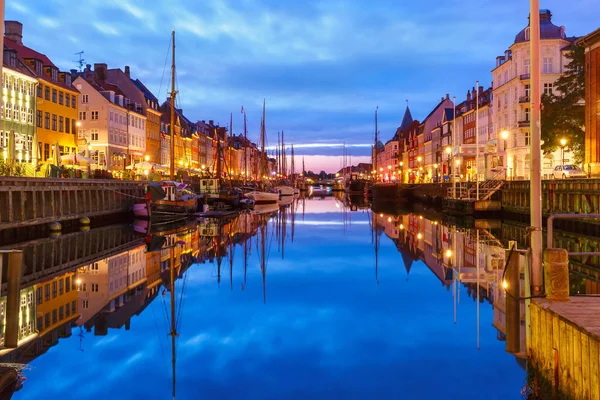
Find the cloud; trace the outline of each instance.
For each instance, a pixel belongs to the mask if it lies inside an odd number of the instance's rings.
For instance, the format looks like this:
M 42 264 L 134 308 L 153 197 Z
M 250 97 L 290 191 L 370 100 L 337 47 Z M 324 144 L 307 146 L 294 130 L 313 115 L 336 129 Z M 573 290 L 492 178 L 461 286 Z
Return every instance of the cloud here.
M 113 27 L 105 23 L 98 22 L 94 22 L 93 25 L 98 31 L 106 35 L 115 36 L 119 35 L 119 32 Z

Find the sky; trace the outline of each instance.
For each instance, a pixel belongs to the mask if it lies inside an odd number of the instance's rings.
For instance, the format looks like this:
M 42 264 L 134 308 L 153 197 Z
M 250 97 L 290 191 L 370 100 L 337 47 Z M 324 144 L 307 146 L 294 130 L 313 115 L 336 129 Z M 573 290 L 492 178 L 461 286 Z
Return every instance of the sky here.
M 224 257 L 221 284 L 217 284 L 217 262 L 191 265 L 184 279 L 177 280 L 176 293 L 183 296 L 177 342 L 177 399 L 401 399 L 521 399 L 520 390 L 525 381 L 525 372 L 508 352 L 493 325 L 493 308 L 487 301 L 480 304 L 481 349 L 477 349 L 476 303 L 463 286 L 455 324 L 452 294 L 422 261 L 415 261 L 408 274 L 395 244 L 382 233 L 379 254 L 379 281 L 375 279 L 375 259 L 368 213 L 363 211 L 343 215 L 334 198 L 306 200 L 303 213 L 299 207 L 295 217 L 295 235 L 292 241 L 289 215 L 284 258 L 278 247 L 274 225 L 269 222 L 266 235 L 266 303 L 263 303 L 262 280 L 256 236 L 251 243 L 246 282 L 243 291 L 243 248 L 239 246 L 234 249 L 232 287 L 229 283 L 229 259 Z M 107 336 L 95 336 L 92 331 L 80 337 L 77 330 L 31 362 L 23 389 L 15 394 L 13 400 L 36 398 L 85 399 L 166 399 L 171 393 L 171 353 L 168 322 L 164 315 L 169 302 L 160 295 L 140 314 L 132 317 L 130 330 L 109 328 Z
M 107 63 L 109 68 L 130 66 L 132 75 L 140 79 L 163 101 L 167 96 L 169 76 L 168 53 L 171 29 L 176 29 L 177 78 L 180 104 L 190 120 L 213 120 L 227 126 L 232 112 L 234 133 L 242 132 L 241 106 L 247 111 L 250 138 L 258 140 L 262 101 L 266 99 L 268 144 L 277 144 L 277 131 L 285 131 L 286 144 L 295 143 L 296 156 L 305 156 L 307 170 L 334 172 L 340 167 L 343 144 L 347 145 L 353 164 L 370 161 L 370 146 L 374 140 L 374 111 L 379 106 L 379 129 L 383 142 L 391 138 L 400 124 L 408 101 L 414 118 L 422 120 L 446 93 L 461 99 L 477 80 L 491 84 L 495 58 L 513 43 L 515 35 L 528 24 L 529 2 L 524 0 L 423 0 L 416 2 L 389 0 L 302 0 L 152 0 L 88 0 L 84 2 L 20 0 L 6 2 L 6 18 L 24 22 L 24 44 L 46 54 L 63 70 L 76 68 L 77 52 L 84 51 L 83 57 L 87 63 Z M 598 28 L 597 16 L 589 11 L 597 8 L 597 0 L 541 0 L 540 7 L 552 10 L 555 25 L 565 25 L 568 36 L 582 36 Z

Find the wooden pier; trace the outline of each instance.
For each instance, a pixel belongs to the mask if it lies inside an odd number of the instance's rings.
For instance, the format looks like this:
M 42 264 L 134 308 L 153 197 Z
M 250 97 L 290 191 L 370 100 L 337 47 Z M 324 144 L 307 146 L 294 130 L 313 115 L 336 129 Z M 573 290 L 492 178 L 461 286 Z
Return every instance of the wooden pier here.
M 600 399 L 600 318 L 600 298 L 588 297 L 571 297 L 568 302 L 554 302 L 543 299 L 537 299 L 531 302 L 530 311 L 531 342 L 529 346 L 529 355 L 533 368 L 536 372 L 536 382 L 534 383 L 546 398 L 585 399 L 593 400 Z
M 136 198 L 142 198 L 144 194 L 144 183 L 135 181 L 75 179 L 22 178 L 0 177 L 0 230 L 11 228 L 37 225 L 81 218 L 85 216 L 92 217 L 117 213 L 129 210 Z

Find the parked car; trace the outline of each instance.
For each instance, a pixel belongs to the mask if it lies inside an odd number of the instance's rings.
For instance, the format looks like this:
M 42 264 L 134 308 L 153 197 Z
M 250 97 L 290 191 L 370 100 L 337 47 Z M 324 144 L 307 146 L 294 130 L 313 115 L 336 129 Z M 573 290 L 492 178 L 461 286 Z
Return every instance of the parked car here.
M 585 178 L 588 176 L 582 169 L 575 165 L 562 165 L 560 166 L 556 166 L 553 173 L 553 177 L 556 179 L 579 178 Z

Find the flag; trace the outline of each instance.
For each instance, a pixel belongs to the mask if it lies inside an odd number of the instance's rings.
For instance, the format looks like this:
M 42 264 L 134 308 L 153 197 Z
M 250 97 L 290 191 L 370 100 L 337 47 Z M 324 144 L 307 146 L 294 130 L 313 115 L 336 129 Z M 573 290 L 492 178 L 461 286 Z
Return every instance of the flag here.
M 244 112 L 244 108 L 242 105 L 241 110 L 242 115 Z

